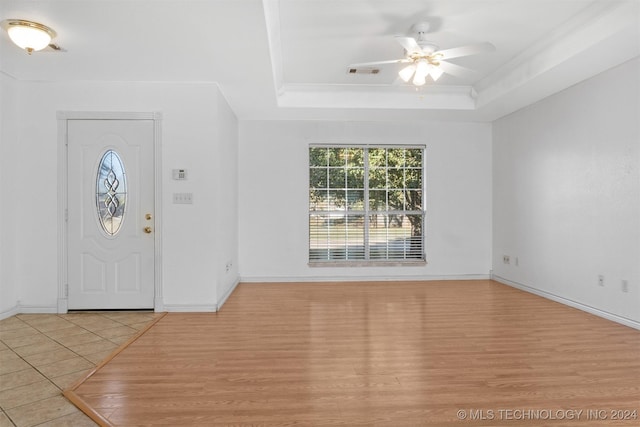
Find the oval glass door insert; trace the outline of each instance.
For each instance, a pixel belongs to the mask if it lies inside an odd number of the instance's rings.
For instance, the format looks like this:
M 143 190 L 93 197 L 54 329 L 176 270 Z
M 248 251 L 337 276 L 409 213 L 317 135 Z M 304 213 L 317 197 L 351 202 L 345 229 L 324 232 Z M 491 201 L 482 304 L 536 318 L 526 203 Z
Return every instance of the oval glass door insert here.
M 96 182 L 96 194 L 97 212 L 100 224 L 105 232 L 110 236 L 115 236 L 120 229 L 124 219 L 125 213 L 127 189 L 126 176 L 123 163 L 119 155 L 113 150 L 108 150 L 102 157 L 98 167 Z

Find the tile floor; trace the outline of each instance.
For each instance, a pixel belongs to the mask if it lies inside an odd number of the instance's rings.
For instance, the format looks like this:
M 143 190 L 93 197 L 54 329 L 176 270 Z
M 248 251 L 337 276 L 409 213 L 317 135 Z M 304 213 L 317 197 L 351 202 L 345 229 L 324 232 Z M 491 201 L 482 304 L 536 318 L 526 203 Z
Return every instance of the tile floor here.
M 90 312 L 62 314 L 20 314 L 0 321 L 0 427 L 57 426 L 71 426 L 75 427 L 92 426 L 96 424 L 62 396 L 62 391 L 84 376 L 95 366 L 160 314 L 147 311 L 125 312 Z

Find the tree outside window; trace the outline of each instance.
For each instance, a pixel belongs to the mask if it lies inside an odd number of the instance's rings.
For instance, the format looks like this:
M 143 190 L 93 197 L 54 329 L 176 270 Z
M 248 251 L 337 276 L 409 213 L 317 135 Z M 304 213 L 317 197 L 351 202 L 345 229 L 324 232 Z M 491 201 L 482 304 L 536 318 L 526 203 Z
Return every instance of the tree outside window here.
M 424 216 L 423 183 L 424 159 L 424 147 L 311 146 L 309 150 L 309 219 L 310 235 L 309 262 L 338 261 L 373 261 L 424 260 L 423 240 Z

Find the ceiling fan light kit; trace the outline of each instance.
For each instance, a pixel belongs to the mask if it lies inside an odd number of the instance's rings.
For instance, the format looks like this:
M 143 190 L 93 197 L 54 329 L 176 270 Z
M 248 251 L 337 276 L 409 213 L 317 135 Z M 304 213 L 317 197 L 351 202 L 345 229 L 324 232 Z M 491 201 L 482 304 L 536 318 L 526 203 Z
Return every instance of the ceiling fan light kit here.
M 400 70 L 398 74 L 401 79 L 405 82 L 409 82 L 409 81 L 414 74 L 416 70 L 416 66 L 415 64 L 411 64 Z
M 52 40 L 56 35 L 54 30 L 42 24 L 32 21 L 17 19 L 9 19 L 2 22 L 2 26 L 7 32 L 12 42 L 24 50 L 30 55 L 32 52 L 41 50 L 49 46 Z
M 426 82 L 426 77 L 430 76 L 435 82 L 441 77 L 444 72 L 439 66 L 439 63 L 433 63 L 423 58 L 421 58 L 399 71 L 398 76 L 405 82 L 409 82 L 413 76 L 412 83 L 417 86 L 423 86 Z
M 460 77 L 469 76 L 473 71 L 455 64 L 445 61 L 449 59 L 492 51 L 496 48 L 490 43 L 483 43 L 442 50 L 434 43 L 425 39 L 425 33 L 429 30 L 430 26 L 428 22 L 416 23 L 412 28 L 417 34 L 417 38 L 405 36 L 395 36 L 396 41 L 404 48 L 405 57 L 401 59 L 382 61 L 351 65 L 350 67 L 380 65 L 400 63 L 410 64 L 398 72 L 399 77 L 407 84 L 410 80 L 414 86 L 423 86 L 426 82 L 426 77 L 430 76 L 435 82 L 445 73 Z
M 444 72 L 441 68 L 434 66 L 433 66 L 430 71 L 429 74 L 434 81 L 436 81 L 441 77 Z

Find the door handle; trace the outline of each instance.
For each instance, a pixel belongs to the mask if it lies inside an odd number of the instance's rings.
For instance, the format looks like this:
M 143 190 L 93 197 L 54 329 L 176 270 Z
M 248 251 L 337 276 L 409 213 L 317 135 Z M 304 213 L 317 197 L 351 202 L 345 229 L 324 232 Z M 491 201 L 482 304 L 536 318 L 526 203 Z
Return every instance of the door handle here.
M 144 232 L 148 234 L 152 233 L 152 228 L 149 226 L 147 226 L 143 228 Z

